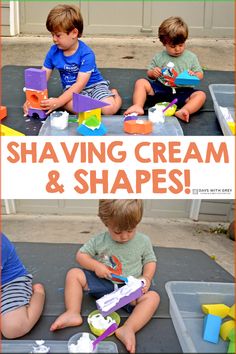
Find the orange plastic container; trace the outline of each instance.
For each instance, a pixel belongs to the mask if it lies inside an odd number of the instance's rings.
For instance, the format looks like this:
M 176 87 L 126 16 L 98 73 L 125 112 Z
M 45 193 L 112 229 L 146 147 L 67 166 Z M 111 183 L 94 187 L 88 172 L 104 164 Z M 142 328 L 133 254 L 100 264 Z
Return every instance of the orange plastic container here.
M 147 134 L 151 133 L 153 129 L 153 125 L 151 121 L 138 119 L 139 120 L 129 120 L 124 122 L 124 130 L 126 133 L 133 134 Z
M 32 90 L 25 89 L 26 96 L 26 100 L 30 103 L 29 107 L 31 108 L 35 108 L 42 109 L 40 105 L 42 100 L 47 99 L 48 97 L 48 90 L 46 89 L 42 91 Z

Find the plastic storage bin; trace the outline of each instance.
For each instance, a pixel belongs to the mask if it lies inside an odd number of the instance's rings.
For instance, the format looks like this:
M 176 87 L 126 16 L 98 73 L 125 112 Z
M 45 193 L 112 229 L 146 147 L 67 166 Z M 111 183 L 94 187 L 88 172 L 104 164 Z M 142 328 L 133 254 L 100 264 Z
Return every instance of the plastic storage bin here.
M 175 281 L 171 281 L 166 283 L 165 287 L 170 301 L 169 310 L 181 347 L 184 353 L 227 353 L 228 342 L 219 339 L 218 345 L 202 340 L 203 328 L 203 322 L 204 314 L 201 309 L 201 305 L 204 304 L 223 303 L 229 306 L 233 305 L 235 301 L 234 292 L 234 284 L 232 283 L 193 282 Z
M 176 117 L 166 117 L 165 123 L 158 123 L 154 124 L 152 133 L 148 134 L 151 136 L 184 136 L 181 126 Z M 75 116 L 70 116 L 69 121 L 68 127 L 63 130 L 56 129 L 51 126 L 49 117 L 46 119 L 39 132 L 39 136 L 74 136 L 78 135 L 77 131 L 78 123 L 70 121 L 70 119 L 75 119 Z M 113 116 L 103 116 L 102 121 L 107 129 L 107 135 L 110 136 L 118 135 L 122 135 L 130 136 L 129 134 L 124 132 L 123 128 L 124 122 L 123 116 L 119 115 L 115 115 Z M 148 119 L 148 117 L 144 115 L 143 119 Z
M 220 106 L 228 108 L 229 112 L 235 121 L 235 85 L 233 84 L 210 84 L 209 87 L 210 93 L 212 97 L 213 101 L 214 107 L 215 112 L 224 135 L 233 135 L 232 132 L 229 127 L 226 120 L 221 111 Z
M 25 353 L 29 353 L 33 350 L 33 346 L 36 346 L 35 341 L 31 340 L 2 340 L 1 343 L 1 353 L 21 353 L 21 354 Z M 45 345 L 50 348 L 50 354 L 55 353 L 68 353 L 68 341 L 45 340 Z M 115 343 L 111 341 L 101 341 L 97 346 L 97 353 L 118 353 L 118 349 L 116 343 Z

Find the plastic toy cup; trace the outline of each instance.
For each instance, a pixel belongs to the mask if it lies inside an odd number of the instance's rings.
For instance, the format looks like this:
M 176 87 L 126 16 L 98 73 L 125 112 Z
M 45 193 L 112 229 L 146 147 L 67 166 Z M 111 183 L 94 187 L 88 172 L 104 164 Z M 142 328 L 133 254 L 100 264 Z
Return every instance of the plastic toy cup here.
M 78 333 L 74 335 L 69 339 L 68 344 L 68 352 L 71 353 L 96 353 L 97 351 L 97 345 L 93 351 L 93 349 L 92 340 L 93 342 L 96 338 L 93 334 L 86 332 L 78 332 Z M 79 340 L 84 336 L 88 337 L 90 340 L 91 345 L 89 345 L 85 347 L 84 346 L 82 347 L 81 345 L 81 351 L 79 347 L 75 348 L 75 346 L 73 349 L 73 345 L 77 345 Z
M 155 106 L 148 109 L 148 119 L 153 123 L 164 123 L 165 121 L 165 117 L 163 112 L 162 111 L 162 107 L 157 107 Z
M 99 336 L 103 334 L 106 328 L 102 329 L 94 327 L 95 326 L 91 323 L 90 323 L 89 319 L 95 315 L 99 314 L 101 313 L 97 310 L 93 310 L 89 315 L 87 320 L 90 328 L 91 332 L 97 336 Z M 120 317 L 117 312 L 114 312 L 109 315 L 116 323 L 118 327 L 120 323 Z M 108 336 L 110 336 L 114 333 L 112 333 Z M 108 316 L 104 318 L 107 319 Z
M 53 127 L 57 129 L 62 130 L 68 127 L 68 123 L 69 113 L 65 111 L 55 111 L 50 114 L 50 119 L 51 127 Z
M 174 115 L 176 110 L 177 110 L 177 106 L 178 105 L 174 104 L 164 112 L 164 116 L 172 116 Z M 164 106 L 165 108 L 171 103 L 167 102 L 161 102 L 159 103 L 158 103 L 154 106 L 158 107 L 159 106 L 163 107 Z

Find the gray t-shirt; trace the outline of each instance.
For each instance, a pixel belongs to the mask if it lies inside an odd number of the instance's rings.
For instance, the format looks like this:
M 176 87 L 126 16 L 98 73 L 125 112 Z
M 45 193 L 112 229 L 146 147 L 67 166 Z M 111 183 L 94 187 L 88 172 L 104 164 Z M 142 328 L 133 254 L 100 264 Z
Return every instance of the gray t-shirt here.
M 151 62 L 148 66 L 148 70 L 152 70 L 156 67 L 162 68 L 160 69 L 166 68 L 168 63 L 171 62 L 174 64 L 174 70 L 179 74 L 184 71 L 186 70 L 190 70 L 196 72 L 203 72 L 197 57 L 195 54 L 188 50 L 184 50 L 184 51 L 181 56 L 177 57 L 170 56 L 165 49 L 162 52 L 155 54 Z M 168 85 L 168 84 L 163 77 L 164 76 L 160 76 L 158 79 L 162 84 Z
M 119 243 L 113 240 L 108 232 L 104 232 L 91 239 L 85 244 L 80 248 L 80 252 L 85 253 L 89 255 L 100 262 L 109 266 L 114 266 L 113 263 L 118 261 L 122 268 L 122 275 L 126 276 L 126 277 L 131 275 L 138 278 L 142 275 L 143 266 L 147 263 L 152 262 L 156 262 L 156 259 L 150 239 L 145 235 L 141 233 L 137 232 L 136 233 L 133 239 L 132 239 L 126 243 Z

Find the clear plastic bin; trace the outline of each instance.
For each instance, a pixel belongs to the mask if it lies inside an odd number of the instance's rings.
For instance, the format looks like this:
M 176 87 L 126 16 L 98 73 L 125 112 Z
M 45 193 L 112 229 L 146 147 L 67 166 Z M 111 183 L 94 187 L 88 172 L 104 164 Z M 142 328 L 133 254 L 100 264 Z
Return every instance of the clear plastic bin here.
M 192 282 L 176 281 L 171 281 L 166 283 L 165 287 L 170 301 L 169 308 L 170 313 L 179 341 L 182 349 L 184 353 L 227 353 L 228 342 L 226 342 L 220 339 L 217 345 L 203 340 L 203 324 L 204 314 L 201 309 L 202 304 L 222 303 L 228 306 L 232 306 L 235 302 L 234 292 L 235 292 L 233 283 Z
M 235 85 L 233 84 L 210 84 L 209 87 L 210 93 L 212 97 L 213 101 L 214 107 L 215 112 L 224 135 L 233 135 L 232 131 L 230 129 L 224 116 L 221 111 L 220 106 L 222 107 L 226 107 L 229 111 L 235 122 Z
M 165 117 L 165 123 L 156 123 L 153 125 L 153 129 L 152 133 L 151 133 L 146 136 L 183 136 L 183 131 L 179 122 L 176 117 Z M 69 136 L 78 135 L 77 131 L 78 123 L 74 122 L 70 122 L 70 118 L 75 120 L 75 116 L 70 116 L 69 121 L 68 127 L 63 130 L 59 130 L 52 127 L 50 123 L 50 119 L 48 118 L 44 121 L 41 128 L 39 132 L 39 136 Z M 111 136 L 119 135 L 134 136 L 124 132 L 123 126 L 124 122 L 123 120 L 123 116 L 117 115 L 112 116 L 102 116 L 102 121 L 107 129 L 107 135 Z M 147 116 L 144 116 L 143 119 L 148 119 Z
M 1 343 L 1 353 L 12 353 L 10 354 L 19 353 L 31 353 L 33 346 L 37 346 L 36 345 L 34 340 L 2 340 Z M 45 345 L 50 348 L 50 354 L 55 353 L 68 353 L 68 341 L 45 340 Z M 116 343 L 115 343 L 111 341 L 102 341 L 104 342 L 100 342 L 97 346 L 97 353 L 118 353 L 118 349 Z

